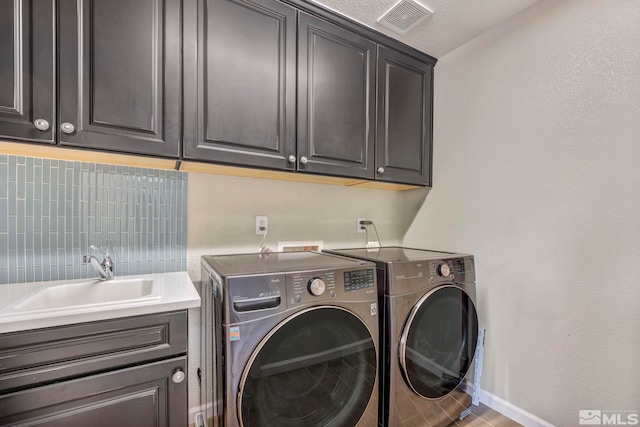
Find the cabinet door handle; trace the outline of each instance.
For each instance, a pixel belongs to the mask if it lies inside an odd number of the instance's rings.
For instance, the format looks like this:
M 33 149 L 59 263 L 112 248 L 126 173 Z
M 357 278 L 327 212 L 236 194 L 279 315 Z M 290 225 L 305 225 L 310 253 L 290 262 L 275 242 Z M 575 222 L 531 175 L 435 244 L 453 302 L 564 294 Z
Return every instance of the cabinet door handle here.
M 289 155 L 288 158 L 289 163 L 295 163 L 296 161 L 296 156 L 292 155 Z
M 36 128 L 37 129 L 41 131 L 45 131 L 49 129 L 50 125 L 48 121 L 44 119 L 37 119 L 34 121 L 34 125 Z
M 308 162 L 308 161 L 307 157 L 303 156 L 300 159 L 300 163 L 303 164 L 307 164 Z
M 61 131 L 67 134 L 72 134 L 75 130 L 75 129 L 74 125 L 68 122 L 63 122 L 60 127 Z
M 172 381 L 177 384 L 181 383 L 185 378 L 185 373 L 179 368 L 177 368 L 174 372 L 173 376 L 172 377 Z
M 386 170 L 382 167 L 379 167 L 377 170 L 378 173 L 383 174 L 385 171 Z

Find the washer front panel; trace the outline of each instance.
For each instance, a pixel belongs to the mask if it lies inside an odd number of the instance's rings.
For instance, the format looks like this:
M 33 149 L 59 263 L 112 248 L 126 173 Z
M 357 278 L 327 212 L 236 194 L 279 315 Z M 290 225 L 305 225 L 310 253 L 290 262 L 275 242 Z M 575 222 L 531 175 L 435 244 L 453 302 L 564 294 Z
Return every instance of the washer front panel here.
M 402 330 L 398 351 L 399 362 L 403 376 L 409 387 L 420 396 L 431 399 L 436 399 L 447 395 L 461 383 L 470 367 L 477 344 L 478 324 L 477 314 L 470 296 L 459 287 L 452 284 L 435 288 L 423 296 L 412 309 Z
M 331 425 L 339 426 L 356 425 L 364 413 L 374 392 L 377 372 L 377 361 L 375 343 L 370 331 L 359 317 L 347 310 L 333 306 L 319 306 L 296 313 L 282 322 L 261 341 L 250 357 L 241 379 L 237 403 L 238 416 L 240 425 L 254 427 L 287 427 Z

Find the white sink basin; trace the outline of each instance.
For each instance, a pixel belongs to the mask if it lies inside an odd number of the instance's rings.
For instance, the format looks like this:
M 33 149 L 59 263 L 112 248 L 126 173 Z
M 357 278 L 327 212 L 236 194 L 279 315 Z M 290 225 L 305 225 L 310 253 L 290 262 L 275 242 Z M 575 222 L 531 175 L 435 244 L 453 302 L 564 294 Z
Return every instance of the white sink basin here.
M 60 281 L 0 284 L 0 334 L 120 318 L 196 308 L 200 306 L 200 298 L 187 272 L 152 273 L 127 276 L 119 276 L 109 281 L 102 281 L 95 279 L 64 280 Z
M 153 279 L 145 278 L 117 279 L 106 281 L 91 280 L 51 286 L 41 290 L 16 303 L 12 308 L 22 311 L 51 310 L 98 306 L 116 304 L 143 302 L 150 302 L 160 298 L 158 290 Z

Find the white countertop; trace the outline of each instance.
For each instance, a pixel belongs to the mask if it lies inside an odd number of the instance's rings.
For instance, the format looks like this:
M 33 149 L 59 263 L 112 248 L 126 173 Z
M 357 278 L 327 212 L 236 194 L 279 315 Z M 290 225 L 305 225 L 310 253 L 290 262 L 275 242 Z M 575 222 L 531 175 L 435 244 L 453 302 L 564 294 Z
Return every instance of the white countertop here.
M 36 309 L 20 309 L 20 304 L 39 292 L 50 287 L 91 282 L 99 283 L 108 286 L 109 282 L 90 279 L 70 280 L 65 280 L 53 282 L 40 282 L 9 284 L 0 285 L 0 333 L 6 333 L 33 329 L 53 327 L 79 323 L 172 311 L 191 308 L 196 308 L 200 306 L 200 298 L 191 280 L 186 272 L 165 273 L 115 277 L 116 280 L 140 279 L 148 279 L 153 280 L 154 289 L 152 298 L 143 298 L 139 300 L 119 301 L 67 307 L 43 307 Z

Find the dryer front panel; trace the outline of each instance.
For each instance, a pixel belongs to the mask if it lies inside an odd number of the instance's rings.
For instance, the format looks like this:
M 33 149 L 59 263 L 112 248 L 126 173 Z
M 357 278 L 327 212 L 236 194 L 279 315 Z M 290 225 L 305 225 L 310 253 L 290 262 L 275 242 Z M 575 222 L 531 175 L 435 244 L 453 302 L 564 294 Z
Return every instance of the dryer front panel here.
M 259 427 L 339 426 L 354 425 L 369 417 L 368 425 L 377 424 L 377 399 L 373 399 L 376 385 L 377 371 L 376 345 L 371 332 L 359 317 L 347 310 L 333 306 L 318 306 L 292 315 L 272 330 L 258 345 L 249 360 L 241 378 L 237 403 L 238 418 L 242 426 Z
M 477 344 L 478 326 L 477 313 L 471 298 L 462 288 L 454 285 L 446 285 L 435 288 L 426 294 L 414 305 L 403 327 L 398 350 L 399 364 L 405 381 L 414 392 L 423 397 L 430 399 L 440 398 L 450 393 L 462 382 L 471 365 Z

